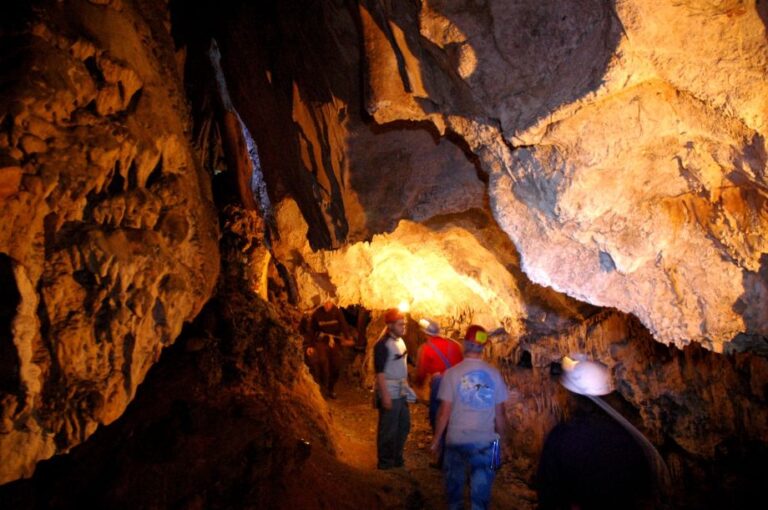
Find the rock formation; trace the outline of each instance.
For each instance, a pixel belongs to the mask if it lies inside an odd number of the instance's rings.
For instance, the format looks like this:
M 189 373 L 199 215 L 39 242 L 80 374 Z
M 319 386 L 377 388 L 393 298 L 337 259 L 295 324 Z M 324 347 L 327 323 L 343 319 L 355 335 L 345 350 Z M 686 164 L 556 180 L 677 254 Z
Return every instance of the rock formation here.
M 0 483 L 32 473 L 36 461 L 66 450 L 90 436 L 99 424 L 110 423 L 122 414 L 163 347 L 173 343 L 183 324 L 195 316 L 209 297 L 218 272 L 217 227 L 210 197 L 210 183 L 192 153 L 188 133 L 188 116 L 168 26 L 167 12 L 149 2 L 80 2 L 64 4 L 49 1 L 46 6 L 15 6 L 4 20 L 2 34 L 5 89 L 0 107 L 1 198 L 0 252 L 4 292 L 13 292 L 0 331 L 5 367 L 0 435 Z
M 768 50 L 765 24 L 753 2 L 685 1 L 662 7 L 640 0 L 619 2 L 492 2 L 427 2 L 409 11 L 371 2 L 360 7 L 370 73 L 368 110 L 378 122 L 430 121 L 441 131 L 457 132 L 479 157 L 480 167 L 490 175 L 489 191 L 494 215 L 520 251 L 524 271 L 535 282 L 597 305 L 615 307 L 638 316 L 660 342 L 684 345 L 694 340 L 718 352 L 739 333 L 766 335 L 765 239 L 766 221 L 765 81 Z
M 301 450 L 289 422 L 307 419 L 306 427 L 333 443 L 306 373 L 290 322 L 328 297 L 373 310 L 369 341 L 375 339 L 382 309 L 406 300 L 416 316 L 429 315 L 456 337 L 470 321 L 507 329 L 489 349 L 520 397 L 506 406 L 514 431 L 516 481 L 528 491 L 545 432 L 561 417 L 565 394 L 545 373 L 550 363 L 573 351 L 585 352 L 609 366 L 619 387 L 615 403 L 659 447 L 684 491 L 726 480 L 719 498 L 761 482 L 736 466 L 766 457 L 765 366 L 768 325 L 768 213 L 766 163 L 768 41 L 765 2 L 686 0 L 660 5 L 646 0 L 491 0 L 228 2 L 154 4 L 146 0 L 82 0 L 16 5 L 0 23 L 3 94 L 0 98 L 0 270 L 0 483 L 31 474 L 36 461 L 67 450 L 122 414 L 150 367 L 216 291 L 216 299 L 199 321 L 223 320 L 222 345 L 186 337 L 211 386 L 228 383 L 223 373 L 300 382 L 287 391 L 298 403 L 268 408 L 252 388 L 237 386 L 250 413 L 280 412 L 281 445 L 258 459 Z M 226 79 L 230 101 L 216 119 L 213 92 L 217 78 Z M 221 50 L 220 77 L 209 68 L 212 38 Z M 254 294 L 280 302 L 282 318 Z M 247 469 L 233 475 L 239 484 L 255 479 Z M 253 166 L 257 183 L 249 197 L 247 172 Z M 206 407 L 216 391 L 199 387 Z M 224 231 L 219 243 L 214 196 Z M 269 434 L 276 431 L 266 416 L 259 426 Z M 227 422 L 214 420 L 211 429 L 229 431 Z M 274 210 L 255 197 L 266 192 Z M 228 260 L 219 276 L 219 254 Z

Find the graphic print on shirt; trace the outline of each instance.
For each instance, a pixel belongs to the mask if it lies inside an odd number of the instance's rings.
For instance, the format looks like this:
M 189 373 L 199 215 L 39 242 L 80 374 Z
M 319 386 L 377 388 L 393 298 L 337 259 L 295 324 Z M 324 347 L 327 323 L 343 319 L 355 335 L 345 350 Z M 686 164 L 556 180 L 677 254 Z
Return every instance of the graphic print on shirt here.
M 473 409 L 487 409 L 494 406 L 494 384 L 490 376 L 486 371 L 480 370 L 474 370 L 466 373 L 462 376 L 458 391 L 459 397 L 462 403 Z

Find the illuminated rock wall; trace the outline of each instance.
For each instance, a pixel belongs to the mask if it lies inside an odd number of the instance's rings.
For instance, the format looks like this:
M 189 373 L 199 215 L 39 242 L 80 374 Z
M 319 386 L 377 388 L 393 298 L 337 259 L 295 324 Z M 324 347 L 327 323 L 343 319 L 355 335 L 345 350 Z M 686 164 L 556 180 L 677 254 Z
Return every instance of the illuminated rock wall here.
M 718 352 L 740 332 L 756 335 L 768 334 L 765 231 L 768 226 L 765 135 L 768 52 L 765 23 L 754 2 L 687 1 L 661 5 L 642 1 L 602 2 L 585 0 L 577 2 L 425 1 L 419 9 L 387 9 L 372 1 L 360 6 L 369 73 L 368 111 L 381 123 L 403 120 L 430 121 L 440 130 L 458 133 L 479 157 L 481 167 L 489 174 L 492 213 L 520 251 L 523 270 L 534 281 L 595 305 L 615 307 L 638 316 L 659 341 L 684 345 L 694 340 Z
M 765 90 L 768 47 L 761 3 L 690 1 L 661 6 L 644 1 L 431 1 L 409 6 L 362 1 L 352 10 L 331 2 L 296 8 L 275 6 L 274 22 L 253 22 L 253 11 L 241 11 L 223 43 L 225 62 L 242 114 L 264 149 L 268 183 L 276 201 L 293 198 L 306 221 L 311 248 L 330 249 L 394 230 L 400 218 L 423 223 L 433 217 L 487 207 L 515 245 L 526 278 L 588 304 L 613 307 L 637 316 L 659 341 L 684 346 L 693 340 L 718 353 L 741 332 L 758 338 L 768 332 L 766 246 L 768 207 L 766 200 Z M 243 47 L 260 71 L 247 74 L 236 58 Z M 278 105 L 286 121 L 271 122 L 267 104 Z M 301 239 L 279 243 L 301 250 Z M 364 75 L 361 112 L 358 76 Z M 272 47 L 272 57 L 252 48 Z
M 0 102 L 0 249 L 5 293 L 19 297 L 7 303 L 11 316 L 4 320 L 0 339 L 4 359 L 0 433 L 0 482 L 31 474 L 36 462 L 84 441 L 99 425 L 113 422 L 124 410 L 162 349 L 175 340 L 184 321 L 193 319 L 207 299 L 218 274 L 217 225 L 210 198 L 210 182 L 197 165 L 189 143 L 185 100 L 171 41 L 167 13 L 150 1 L 78 2 L 46 2 L 40 10 L 18 5 L 4 12 L 2 37 L 4 93 Z

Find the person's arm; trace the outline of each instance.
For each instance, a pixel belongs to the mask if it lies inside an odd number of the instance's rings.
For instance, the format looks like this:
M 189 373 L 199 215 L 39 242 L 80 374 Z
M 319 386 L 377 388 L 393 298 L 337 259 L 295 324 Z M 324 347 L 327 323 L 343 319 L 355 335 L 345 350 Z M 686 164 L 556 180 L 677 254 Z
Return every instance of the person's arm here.
M 436 425 L 432 443 L 430 447 L 431 451 L 435 453 L 439 453 L 441 443 L 441 439 L 447 428 L 452 409 L 452 402 L 443 400 L 441 401 L 436 420 Z
M 392 400 L 387 387 L 385 371 L 387 361 L 389 353 L 386 343 L 386 339 L 380 339 L 374 347 L 374 369 L 376 376 L 376 387 L 381 400 L 381 405 L 383 409 L 388 410 L 392 409 Z
M 387 388 L 386 377 L 384 373 L 376 373 L 376 381 L 378 389 L 379 394 L 381 399 L 381 405 L 383 409 L 388 410 L 392 409 L 392 401 L 391 397 Z

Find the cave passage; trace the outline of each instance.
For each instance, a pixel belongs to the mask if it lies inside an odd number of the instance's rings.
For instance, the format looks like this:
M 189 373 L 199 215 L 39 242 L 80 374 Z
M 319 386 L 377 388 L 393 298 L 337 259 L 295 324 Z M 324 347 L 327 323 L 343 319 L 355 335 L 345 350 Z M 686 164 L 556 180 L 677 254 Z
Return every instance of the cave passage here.
M 412 360 L 421 344 L 416 321 L 428 317 L 457 340 L 475 323 L 494 333 L 483 354 L 497 367 L 514 395 L 505 405 L 508 461 L 495 485 L 494 507 L 535 509 L 537 465 L 548 433 L 573 417 L 569 394 L 553 374 L 563 358 L 580 352 L 611 376 L 615 409 L 651 443 L 669 469 L 673 489 L 663 503 L 673 508 L 747 508 L 768 488 L 768 73 L 767 1 L 759 0 L 571 0 L 460 0 L 408 2 L 369 0 L 169 0 L 15 0 L 0 18 L 0 501 L 9 508 L 253 508 L 430 509 L 443 503 L 439 472 L 429 467 L 429 435 L 423 403 L 414 404 L 405 470 L 375 471 L 376 412 L 371 405 L 373 344 L 384 329 L 384 311 L 405 302 L 410 312 L 405 340 Z M 326 301 L 370 312 L 348 357 L 337 401 L 319 390 L 305 364 L 301 318 Z

